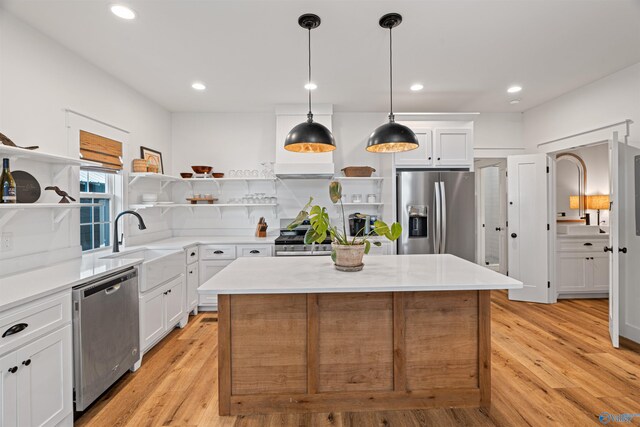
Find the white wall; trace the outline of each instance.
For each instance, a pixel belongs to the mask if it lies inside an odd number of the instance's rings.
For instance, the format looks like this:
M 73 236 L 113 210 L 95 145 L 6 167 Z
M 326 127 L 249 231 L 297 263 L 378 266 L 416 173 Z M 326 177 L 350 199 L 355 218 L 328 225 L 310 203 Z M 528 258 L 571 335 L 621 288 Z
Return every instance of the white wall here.
M 537 144 L 629 119 L 636 123 L 632 125 L 630 142 L 635 145 L 640 145 L 640 76 L 640 62 L 625 69 L 568 93 L 546 103 L 525 112 L 523 118 L 524 142 L 528 152 L 537 152 Z
M 11 15 L 0 9 L 0 131 L 20 145 L 39 145 L 41 151 L 76 157 L 79 149 L 68 145 L 65 109 L 69 108 L 130 132 L 129 144 L 125 152 L 125 168 L 129 168 L 131 159 L 139 156 L 139 146 L 144 144 L 169 155 L 171 140 L 171 122 L 169 112 L 107 74 Z M 55 228 L 50 221 L 50 212 L 31 213 L 23 212 L 8 224 L 14 236 L 14 251 L 0 253 L 0 269 L 3 273 L 72 255 L 77 257 L 79 245 L 77 212 Z M 150 232 L 158 232 L 168 227 L 165 222 L 150 219 Z M 39 165 L 16 162 L 12 168 L 34 171 Z M 80 185 L 75 181 L 69 192 L 77 195 Z M 36 178 L 52 176 L 37 169 Z M 52 183 L 40 181 L 43 187 Z

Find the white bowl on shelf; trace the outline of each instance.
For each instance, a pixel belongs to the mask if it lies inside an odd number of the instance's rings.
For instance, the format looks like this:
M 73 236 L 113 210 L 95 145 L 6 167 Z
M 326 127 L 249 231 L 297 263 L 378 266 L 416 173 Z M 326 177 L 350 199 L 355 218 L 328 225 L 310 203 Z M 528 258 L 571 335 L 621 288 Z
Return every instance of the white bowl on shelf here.
M 158 195 L 153 193 L 143 193 L 141 197 L 143 202 L 152 203 L 157 201 L 158 199 Z

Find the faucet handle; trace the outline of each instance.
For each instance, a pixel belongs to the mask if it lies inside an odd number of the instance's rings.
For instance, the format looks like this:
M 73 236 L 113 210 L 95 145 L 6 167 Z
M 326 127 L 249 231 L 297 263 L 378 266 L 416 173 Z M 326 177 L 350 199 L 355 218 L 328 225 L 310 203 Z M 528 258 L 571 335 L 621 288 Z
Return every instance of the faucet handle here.
M 119 245 L 122 245 L 123 244 L 124 234 L 125 233 L 121 233 L 120 238 L 118 242 Z

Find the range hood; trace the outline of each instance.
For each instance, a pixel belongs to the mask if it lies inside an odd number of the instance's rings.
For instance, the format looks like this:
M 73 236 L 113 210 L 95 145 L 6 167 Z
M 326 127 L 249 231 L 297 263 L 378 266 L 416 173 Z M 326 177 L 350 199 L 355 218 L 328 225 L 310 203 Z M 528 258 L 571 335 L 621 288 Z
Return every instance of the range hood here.
M 276 130 L 275 153 L 276 151 L 274 170 L 276 176 L 282 179 L 327 179 L 333 177 L 335 170 L 333 159 L 333 152 L 319 153 L 301 153 L 291 152 L 284 149 L 284 142 L 287 135 L 293 127 L 307 120 L 307 113 L 308 107 L 304 105 L 281 105 L 276 108 Z M 314 120 L 332 130 L 332 104 L 327 104 L 314 105 Z

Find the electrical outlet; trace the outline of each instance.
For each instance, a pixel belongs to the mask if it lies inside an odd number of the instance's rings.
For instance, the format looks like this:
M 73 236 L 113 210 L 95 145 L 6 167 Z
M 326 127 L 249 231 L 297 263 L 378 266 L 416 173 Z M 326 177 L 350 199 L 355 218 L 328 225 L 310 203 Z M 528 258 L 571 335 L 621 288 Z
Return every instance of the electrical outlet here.
M 7 232 L 0 234 L 0 251 L 6 252 L 7 251 L 11 251 L 13 248 L 13 233 Z

